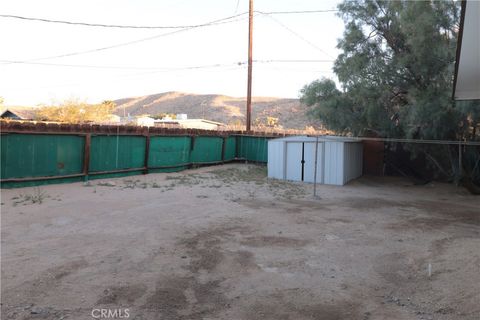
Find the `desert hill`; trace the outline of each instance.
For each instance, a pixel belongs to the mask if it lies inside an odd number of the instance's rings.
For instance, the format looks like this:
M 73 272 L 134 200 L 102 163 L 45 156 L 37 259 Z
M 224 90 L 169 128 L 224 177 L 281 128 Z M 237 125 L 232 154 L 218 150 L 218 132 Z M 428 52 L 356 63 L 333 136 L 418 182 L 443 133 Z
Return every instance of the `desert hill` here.
M 209 94 L 204 95 L 175 92 L 168 92 L 138 97 L 120 99 L 114 101 L 117 106 L 115 113 L 121 116 L 129 114 L 133 116 L 145 114 L 154 115 L 165 113 L 186 113 L 189 118 L 202 118 L 229 124 L 233 124 L 245 121 L 245 114 L 246 98 L 238 98 L 221 95 Z M 306 108 L 298 99 L 292 99 L 261 97 L 252 97 L 252 121 L 258 118 L 266 118 L 267 116 L 279 118 L 279 124 L 285 128 L 298 129 L 303 129 L 307 126 L 318 124 L 307 118 L 305 114 Z

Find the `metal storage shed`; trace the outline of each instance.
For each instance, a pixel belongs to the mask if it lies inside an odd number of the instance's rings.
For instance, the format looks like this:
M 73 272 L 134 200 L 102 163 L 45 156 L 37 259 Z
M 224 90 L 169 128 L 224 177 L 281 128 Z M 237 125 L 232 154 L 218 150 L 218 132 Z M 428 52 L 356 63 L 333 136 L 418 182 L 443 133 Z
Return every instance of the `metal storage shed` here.
M 268 177 L 285 180 L 297 181 L 314 182 L 315 168 L 315 153 L 317 153 L 317 160 L 316 181 L 321 184 L 342 185 L 353 179 L 360 177 L 362 173 L 363 148 L 360 140 L 346 137 L 330 136 L 322 136 L 318 137 L 318 148 L 316 151 L 316 146 L 317 137 L 301 136 L 290 137 L 268 140 Z

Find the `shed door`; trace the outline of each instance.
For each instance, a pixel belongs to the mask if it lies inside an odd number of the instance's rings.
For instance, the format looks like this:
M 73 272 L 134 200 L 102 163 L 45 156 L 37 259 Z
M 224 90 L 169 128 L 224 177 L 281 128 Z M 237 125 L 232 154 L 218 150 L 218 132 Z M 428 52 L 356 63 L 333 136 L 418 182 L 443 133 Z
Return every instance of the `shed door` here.
M 311 142 L 309 143 L 305 142 L 304 145 L 304 181 L 312 183 L 314 182 L 315 166 L 315 142 Z M 322 145 L 324 145 L 320 142 L 318 143 L 317 158 L 317 178 L 316 183 L 322 183 L 323 167 L 323 150 Z
M 302 169 L 303 147 L 303 142 L 287 142 L 285 151 L 286 155 L 285 168 L 285 179 L 295 181 L 302 181 Z

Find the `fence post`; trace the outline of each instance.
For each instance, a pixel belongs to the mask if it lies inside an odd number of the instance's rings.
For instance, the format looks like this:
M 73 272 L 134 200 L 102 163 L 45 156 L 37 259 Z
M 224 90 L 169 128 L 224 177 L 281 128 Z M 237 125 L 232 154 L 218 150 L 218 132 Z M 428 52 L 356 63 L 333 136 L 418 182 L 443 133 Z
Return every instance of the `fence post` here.
M 240 150 L 241 136 L 237 135 L 235 137 L 235 158 L 240 158 Z
M 462 179 L 462 173 L 463 175 L 462 168 L 462 146 L 460 142 L 459 142 L 458 146 L 459 162 L 459 179 Z
M 226 143 L 227 137 L 225 136 L 223 137 L 222 146 L 221 157 L 222 163 L 223 163 L 225 159 Z
M 195 144 L 195 140 L 196 136 L 195 135 L 191 135 L 190 138 L 191 139 L 190 150 L 193 151 Z
M 84 152 L 83 167 L 84 181 L 88 181 L 89 165 L 90 160 L 91 140 L 91 133 L 88 133 L 85 135 Z
M 150 134 L 148 129 L 147 132 L 145 135 L 146 140 L 145 141 L 145 148 L 144 165 L 144 169 L 143 174 L 148 174 L 149 170 L 148 169 L 149 151 L 150 147 Z

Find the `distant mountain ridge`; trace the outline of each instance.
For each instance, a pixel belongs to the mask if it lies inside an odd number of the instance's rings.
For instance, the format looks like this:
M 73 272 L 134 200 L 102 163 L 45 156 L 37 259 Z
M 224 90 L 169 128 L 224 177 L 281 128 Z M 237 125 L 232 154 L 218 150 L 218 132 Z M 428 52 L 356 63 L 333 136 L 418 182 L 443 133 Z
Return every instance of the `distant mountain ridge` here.
M 129 114 L 133 116 L 146 114 L 153 115 L 164 113 L 186 113 L 189 118 L 201 118 L 231 124 L 245 121 L 245 114 L 246 98 L 239 98 L 222 95 L 212 94 L 194 94 L 178 92 L 167 92 L 150 95 L 114 100 L 117 106 L 114 113 L 121 116 Z M 279 124 L 286 129 L 305 129 L 305 126 L 318 125 L 318 123 L 307 118 L 305 114 L 307 108 L 297 99 L 278 98 L 266 97 L 252 97 L 252 120 L 259 118 L 272 117 L 279 118 Z

